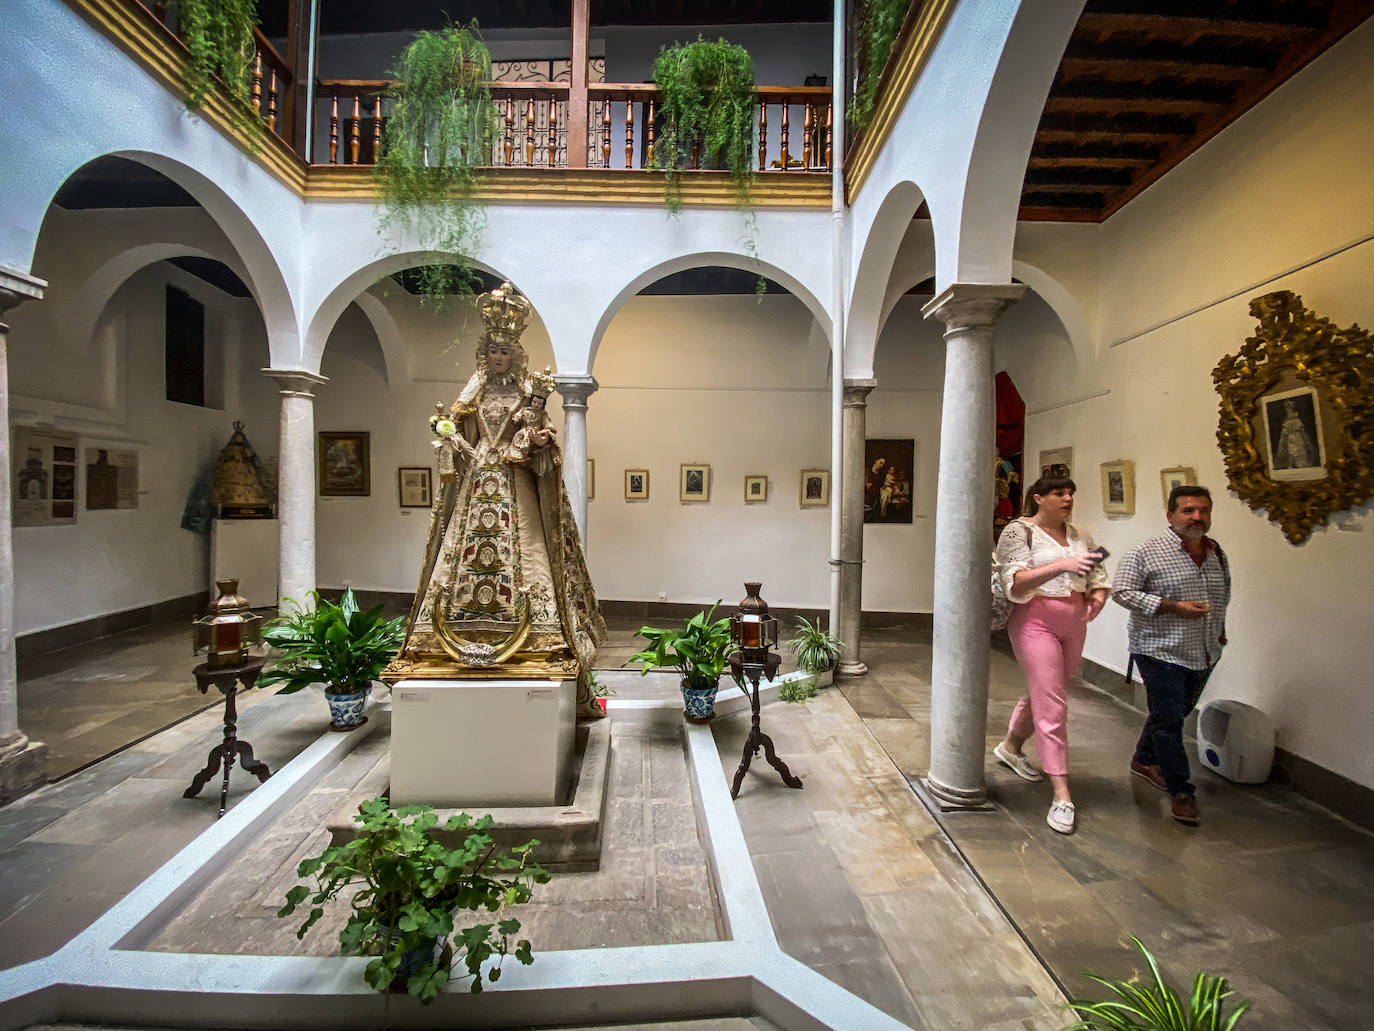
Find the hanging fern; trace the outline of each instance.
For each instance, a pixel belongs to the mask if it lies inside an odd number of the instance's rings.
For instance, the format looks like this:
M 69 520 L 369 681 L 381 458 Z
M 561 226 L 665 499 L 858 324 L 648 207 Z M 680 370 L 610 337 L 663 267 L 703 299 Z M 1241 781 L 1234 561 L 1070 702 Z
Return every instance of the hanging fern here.
M 848 120 L 856 130 L 861 131 L 868 126 L 876 109 L 878 91 L 882 75 L 895 41 L 911 4 L 911 0 L 868 0 L 860 20 L 857 45 L 858 83 L 848 111 Z
M 699 145 L 702 166 L 722 165 L 728 169 L 741 206 L 748 207 L 754 178 L 753 147 L 756 89 L 752 60 L 745 48 L 720 40 L 712 42 L 699 38 L 696 42 L 663 47 L 654 65 L 651 77 L 662 95 L 661 109 L 662 127 L 654 146 L 654 166 L 665 171 L 665 200 L 671 212 L 678 213 L 682 206 L 682 169 L 691 166 L 693 147 Z
M 402 53 L 392 74 L 398 81 L 388 95 L 394 104 L 386 124 L 382 150 L 375 172 L 382 202 L 379 212 L 380 228 L 384 231 L 413 232 L 422 248 L 445 253 L 448 263 L 423 266 L 418 272 L 422 299 L 442 305 L 450 294 L 471 294 L 478 283 L 471 263 L 485 228 L 485 210 L 474 197 L 499 132 L 500 120 L 490 93 L 491 59 L 475 20 L 466 27 L 450 25 L 439 31 L 422 31 Z
M 255 0 L 178 0 L 178 31 L 190 54 L 185 76 L 186 106 L 193 112 L 201 110 L 216 87 L 216 80 L 221 81 L 235 102 L 235 107 L 254 126 L 258 121 L 251 117 L 251 71 L 256 51 L 252 28 L 258 23 Z

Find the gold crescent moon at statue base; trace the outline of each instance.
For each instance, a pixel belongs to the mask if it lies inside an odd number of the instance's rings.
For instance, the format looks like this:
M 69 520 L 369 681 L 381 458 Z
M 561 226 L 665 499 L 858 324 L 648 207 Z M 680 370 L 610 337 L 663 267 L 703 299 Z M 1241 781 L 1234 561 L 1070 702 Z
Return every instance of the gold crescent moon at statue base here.
M 518 626 L 502 643 L 496 645 L 479 642 L 469 641 L 449 628 L 449 606 L 437 606 L 433 624 L 435 635 L 445 653 L 456 662 L 476 668 L 487 668 L 501 664 L 515 655 L 529 635 L 532 623 L 528 598 L 523 592 L 516 592 L 515 610 Z

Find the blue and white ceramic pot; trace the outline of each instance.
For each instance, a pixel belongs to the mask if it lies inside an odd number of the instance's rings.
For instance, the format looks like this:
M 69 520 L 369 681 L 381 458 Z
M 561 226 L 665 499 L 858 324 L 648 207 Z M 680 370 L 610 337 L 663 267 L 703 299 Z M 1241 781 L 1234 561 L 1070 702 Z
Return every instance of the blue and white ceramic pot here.
M 367 720 L 364 709 L 370 690 L 369 684 L 365 689 L 343 694 L 337 694 L 327 690 L 325 694 L 331 717 L 331 730 L 348 731 L 363 725 Z
M 684 718 L 690 723 L 704 724 L 710 722 L 714 717 L 714 703 L 719 685 L 713 685 L 708 688 L 690 687 L 687 681 L 683 679 L 681 686 L 684 704 Z

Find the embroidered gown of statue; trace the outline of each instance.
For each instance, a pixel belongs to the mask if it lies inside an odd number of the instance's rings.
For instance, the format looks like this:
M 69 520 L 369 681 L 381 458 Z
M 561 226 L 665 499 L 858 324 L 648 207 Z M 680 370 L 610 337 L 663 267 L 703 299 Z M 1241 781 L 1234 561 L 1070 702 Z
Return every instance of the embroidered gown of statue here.
M 555 442 L 537 447 L 524 423 L 532 417 L 526 401 L 531 392 L 522 350 L 511 372 L 501 376 L 488 373 L 479 347 L 479 369 L 450 410 L 461 443 L 439 440 L 440 487 L 433 507 L 425 558 L 401 659 L 444 653 L 434 624 L 442 618 L 445 631 L 479 647 L 509 641 L 528 623 L 520 652 L 575 659 L 579 672 L 578 715 L 601 716 L 586 680 L 598 646 L 606 642 L 606 630 L 588 574 L 578 532 L 560 472 L 561 457 Z

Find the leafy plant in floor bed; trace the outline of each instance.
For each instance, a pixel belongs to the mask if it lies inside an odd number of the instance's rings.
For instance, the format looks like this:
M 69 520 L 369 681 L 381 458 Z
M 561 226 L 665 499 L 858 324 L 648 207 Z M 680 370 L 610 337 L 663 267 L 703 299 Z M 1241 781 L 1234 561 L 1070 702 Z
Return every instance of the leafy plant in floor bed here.
M 479 284 L 472 263 L 486 226 L 485 209 L 474 197 L 499 136 L 501 122 L 490 91 L 491 58 L 475 20 L 465 27 L 451 24 L 439 31 L 421 31 L 401 54 L 392 74 L 398 81 L 387 94 L 392 104 L 375 173 L 380 192 L 379 227 L 384 233 L 413 233 L 421 249 L 443 253 L 446 262 L 421 266 L 418 279 L 422 299 L 441 306 L 449 295 L 473 293 Z
M 454 815 L 442 825 L 445 832 L 468 831 L 461 847 L 449 848 L 429 835 L 439 816 L 428 806 L 414 805 L 392 810 L 384 797 L 363 802 L 356 820 L 362 828 L 359 837 L 303 861 L 297 870 L 300 877 L 313 877 L 314 884 L 291 887 L 278 915 L 285 918 L 307 903 L 312 908 L 297 933 L 298 940 L 324 915 L 324 905 L 344 894 L 351 911 L 339 938 L 342 953 L 375 957 L 365 967 L 366 982 L 379 991 L 403 989 L 428 1004 L 448 983 L 453 960 L 460 957 L 473 993 L 483 990 L 482 964 L 494 957 L 498 960 L 486 973 L 488 983 L 499 980 L 502 959 L 511 954 L 523 965 L 533 962 L 532 943 L 521 938 L 511 948 L 510 939 L 521 929 L 519 920 L 502 916 L 505 907 L 530 901 L 534 885 L 549 882 L 549 874 L 529 859 L 537 840 L 504 851 L 484 831 L 493 824 L 490 816 Z M 455 926 L 455 911 L 495 913 L 494 919 L 464 927 Z
M 1184 999 L 1166 982 L 1154 957 L 1138 938 L 1131 938 L 1148 963 L 1153 983 L 1147 985 L 1133 981 L 1116 981 L 1094 975 L 1088 975 L 1112 993 L 1113 997 L 1100 1001 L 1073 999 L 1070 1006 L 1079 1018 L 1064 1031 L 1232 1031 L 1251 1004 L 1245 1000 L 1236 1000 L 1236 1008 L 1227 1014 L 1227 1004 L 1233 993 L 1226 978 L 1199 972 L 1194 978 L 1188 998 Z

